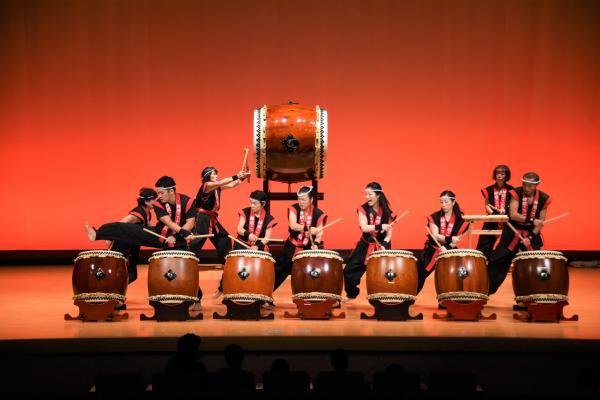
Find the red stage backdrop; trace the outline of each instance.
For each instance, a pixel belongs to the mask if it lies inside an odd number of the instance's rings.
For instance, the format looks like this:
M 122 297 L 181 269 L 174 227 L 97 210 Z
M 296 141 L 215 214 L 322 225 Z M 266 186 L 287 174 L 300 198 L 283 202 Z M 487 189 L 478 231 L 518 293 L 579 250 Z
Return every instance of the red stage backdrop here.
M 327 178 L 320 183 L 327 199 L 320 204 L 330 216 L 344 219 L 325 234 L 327 247 L 352 248 L 359 235 L 355 210 L 363 200 L 363 188 L 368 181 L 380 181 L 397 212 L 412 211 L 393 232 L 396 248 L 417 248 L 423 245 L 425 216 L 439 208 L 438 194 L 452 188 L 467 213 L 483 213 L 481 187 L 489 183 L 494 164 L 508 163 L 517 179 L 529 169 L 541 173 L 542 189 L 554 197 L 549 216 L 571 211 L 571 216 L 544 228 L 547 249 L 599 249 L 598 222 L 600 127 L 600 13 L 597 1 L 400 1 L 396 0 L 131 1 L 4 1 L 0 6 L 0 91 L 1 249 L 63 249 L 101 247 L 102 243 L 89 244 L 83 232 L 85 220 L 97 225 L 121 218 L 134 204 L 138 189 L 165 174 L 175 177 L 181 192 L 195 197 L 203 166 L 215 165 L 225 177 L 239 171 L 244 147 L 252 147 L 252 112 L 255 107 L 292 101 L 325 107 L 330 115 L 330 146 Z M 247 205 L 247 193 L 262 186 L 257 179 L 223 195 L 222 223 L 234 232 L 238 209 Z M 276 237 L 286 237 L 286 201 L 273 205 L 280 224 L 275 230 Z

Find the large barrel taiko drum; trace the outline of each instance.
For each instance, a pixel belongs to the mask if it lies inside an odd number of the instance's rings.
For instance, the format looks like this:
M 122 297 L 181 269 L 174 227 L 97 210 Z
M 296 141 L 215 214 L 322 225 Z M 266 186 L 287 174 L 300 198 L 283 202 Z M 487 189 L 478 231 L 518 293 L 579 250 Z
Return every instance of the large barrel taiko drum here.
M 238 302 L 246 302 L 261 301 L 272 303 L 273 301 L 272 295 L 274 286 L 275 278 L 274 267 L 275 261 L 270 253 L 257 250 L 232 250 L 226 257 L 223 275 L 223 295 L 224 300 L 230 300 Z
M 489 286 L 489 279 L 487 265 L 487 260 L 483 253 L 477 250 L 467 249 L 452 249 L 441 252 L 436 262 L 435 273 L 435 284 L 438 301 L 451 300 L 458 302 L 471 302 L 477 300 L 488 300 Z
M 400 250 L 379 250 L 371 253 L 367 259 L 366 277 L 367 285 L 367 300 L 378 300 L 384 303 L 389 303 L 405 301 L 414 301 L 417 295 L 418 279 L 417 259 L 412 252 Z
M 128 283 L 127 261 L 123 254 L 119 252 L 107 250 L 94 250 L 88 251 L 80 252 L 74 262 L 75 263 L 72 276 L 73 298 L 76 301 L 84 301 L 90 303 L 103 303 L 110 300 L 115 300 L 121 304 L 125 302 Z
M 301 299 L 309 301 L 318 301 L 331 299 L 341 301 L 341 295 L 343 288 L 343 259 L 337 252 L 328 250 L 304 250 L 298 252 L 293 259 L 291 283 L 293 296 L 293 299 Z
M 569 277 L 567 260 L 560 251 L 550 251 L 538 250 L 536 251 L 525 251 L 518 254 L 512 261 L 513 265 L 512 280 L 516 303 L 523 303 L 524 301 L 545 302 L 549 302 L 568 301 L 569 281 Z
M 315 179 L 321 179 L 325 176 L 328 134 L 327 111 L 318 106 L 313 107 L 292 103 L 287 104 L 267 106 L 255 110 L 254 117 L 254 150 L 256 174 L 259 178 L 288 183 L 299 182 Z
M 199 281 L 199 260 L 192 252 L 180 250 L 155 251 L 149 259 L 148 282 L 149 301 L 157 301 L 166 304 L 176 304 L 186 301 L 199 301 L 197 296 Z

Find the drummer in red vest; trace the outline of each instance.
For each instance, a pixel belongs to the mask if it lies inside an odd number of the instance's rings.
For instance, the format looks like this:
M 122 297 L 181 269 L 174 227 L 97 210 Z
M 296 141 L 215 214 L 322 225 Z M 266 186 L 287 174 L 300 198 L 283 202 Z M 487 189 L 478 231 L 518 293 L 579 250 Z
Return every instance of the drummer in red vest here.
M 282 252 L 275 265 L 275 280 L 274 291 L 280 286 L 291 273 L 292 267 L 292 259 L 297 252 L 302 250 L 317 249 L 323 249 L 323 232 L 322 228 L 326 222 L 327 216 L 322 210 L 313 205 L 313 190 L 312 186 L 301 186 L 297 193 L 298 203 L 294 204 L 288 208 L 289 230 L 289 236 L 284 245 Z
M 463 235 L 467 230 L 470 224 L 462 219 L 463 214 L 457 201 L 455 195 L 452 191 L 446 190 L 440 194 L 440 203 L 441 209 L 430 215 L 427 220 L 427 225 L 431 233 L 427 238 L 422 255 L 419 259 L 417 264 L 418 268 L 418 283 L 417 294 L 421 291 L 424 285 L 426 279 L 434 270 L 437 259 L 441 251 L 453 248 L 456 248 Z M 437 243 L 432 239 L 431 234 L 437 241 Z M 438 242 L 442 247 L 438 247 Z
M 511 196 L 510 191 L 514 189 L 511 185 L 507 183 L 511 177 L 511 172 L 508 166 L 504 165 L 497 165 L 493 171 L 492 178 L 495 183 L 480 190 L 484 198 L 484 203 L 487 214 L 492 215 L 507 215 L 510 203 Z M 477 250 L 481 251 L 485 256 L 489 259 L 496 243 L 497 237 L 493 235 L 480 235 L 477 245 Z M 503 230 L 503 223 L 495 222 L 485 222 L 483 226 L 483 230 Z
M 543 244 L 541 233 L 548 208 L 552 200 L 549 195 L 536 188 L 541 182 L 540 176 L 534 172 L 528 172 L 521 177 L 523 185 L 510 191 L 511 198 L 509 210 L 510 223 L 523 237 L 522 241 L 508 225 L 504 227 L 500 241 L 490 258 L 488 266 L 490 279 L 489 294 L 495 293 L 507 276 L 512 260 L 519 250 L 525 251 L 538 250 L 542 248 Z
M 350 258 L 344 269 L 344 278 L 346 294 L 346 301 L 356 298 L 361 290 L 358 287 L 360 280 L 366 269 L 366 260 L 374 250 L 387 249 L 391 249 L 392 229 L 391 221 L 395 220 L 396 216 L 390 208 L 389 202 L 381 186 L 378 182 L 370 182 L 365 189 L 365 196 L 366 202 L 357 209 L 359 225 L 362 231 L 362 235 L 350 257 Z

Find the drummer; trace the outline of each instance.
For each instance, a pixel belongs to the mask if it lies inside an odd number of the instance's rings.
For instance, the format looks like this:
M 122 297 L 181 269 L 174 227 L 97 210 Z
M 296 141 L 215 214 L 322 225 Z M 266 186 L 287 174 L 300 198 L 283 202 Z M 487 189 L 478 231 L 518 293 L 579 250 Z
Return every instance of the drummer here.
M 543 245 L 541 234 L 548 207 L 552 201 L 549 195 L 537 189 L 541 181 L 540 176 L 534 172 L 528 172 L 521 177 L 523 185 L 510 191 L 511 198 L 509 212 L 510 223 L 517 229 L 523 238 L 522 242 L 514 231 L 507 226 L 503 229 L 499 244 L 493 252 L 488 263 L 490 283 L 489 294 L 495 293 L 503 282 L 509 270 L 512 259 L 519 250 L 523 251 L 540 250 Z
M 150 211 L 157 196 L 156 190 L 149 188 L 140 188 L 137 200 L 137 206 L 132 209 L 128 214 L 119 221 L 120 223 L 140 225 L 143 229 L 148 226 L 151 220 L 151 213 Z M 132 244 L 119 240 L 108 241 L 108 246 L 110 250 L 120 252 L 128 259 L 127 268 L 128 268 L 129 284 L 133 283 L 137 278 L 137 264 L 139 259 L 140 249 L 139 245 Z M 97 232 L 86 223 L 86 231 L 90 240 L 99 240 L 102 238 L 97 238 Z
M 366 269 L 366 260 L 373 250 L 387 249 L 391 249 L 392 229 L 391 221 L 395 220 L 396 216 L 390 208 L 390 204 L 381 186 L 378 182 L 371 182 L 366 185 L 365 190 L 365 196 L 366 202 L 357 208 L 358 217 L 358 221 L 362 234 L 344 269 L 344 277 L 347 300 L 355 299 L 358 295 L 360 291 L 358 287 L 360 280 Z
M 453 192 L 449 190 L 445 190 L 440 195 L 440 200 L 441 209 L 433 213 L 428 217 L 427 226 L 437 241 L 442 247 L 438 247 L 436 243 L 429 234 L 427 238 L 422 255 L 419 259 L 417 264 L 418 268 L 418 283 L 417 294 L 421 291 L 424 285 L 426 279 L 434 270 L 436 261 L 441 251 L 456 247 L 470 225 L 462 217 L 463 214 Z
M 246 171 L 240 171 L 235 175 L 219 180 L 217 169 L 209 166 L 202 170 L 202 183 L 196 197 L 197 216 L 195 232 L 199 234 L 215 234 L 210 240 L 216 249 L 219 263 L 224 264 L 226 255 L 231 249 L 231 241 L 228 233 L 218 220 L 218 214 L 221 204 L 221 191 L 239 186 L 242 181 L 248 177 L 250 173 Z M 202 248 L 206 241 L 206 237 L 190 241 L 190 249 L 199 257 Z M 215 295 L 219 294 L 218 290 Z
M 298 203 L 294 204 L 288 208 L 289 230 L 289 236 L 284 245 L 282 252 L 275 265 L 275 280 L 274 291 L 280 286 L 291 273 L 292 267 L 292 260 L 297 251 L 313 249 L 314 250 L 323 248 L 323 232 L 322 228 L 326 222 L 327 216 L 322 210 L 313 205 L 313 186 L 301 186 L 297 193 Z
M 268 246 L 268 240 L 271 236 L 272 228 L 277 225 L 275 218 L 266 211 L 265 207 L 267 196 L 263 191 L 257 190 L 250 193 L 250 207 L 246 207 L 239 211 L 239 220 L 237 228 L 237 239 L 249 246 L 251 250 L 269 251 Z M 238 250 L 247 248 L 235 241 L 233 249 Z M 222 279 L 217 291 L 214 297 L 219 297 L 222 293 Z
M 508 208 L 510 204 L 510 191 L 514 189 L 511 185 L 507 183 L 511 177 L 511 172 L 508 166 L 504 165 L 497 165 L 493 171 L 492 178 L 495 183 L 480 190 L 484 198 L 484 205 L 488 215 L 504 215 L 508 214 Z M 497 239 L 495 235 L 480 235 L 477 246 L 477 250 L 481 251 L 489 260 Z M 483 226 L 483 230 L 503 230 L 503 223 L 495 222 L 486 222 Z

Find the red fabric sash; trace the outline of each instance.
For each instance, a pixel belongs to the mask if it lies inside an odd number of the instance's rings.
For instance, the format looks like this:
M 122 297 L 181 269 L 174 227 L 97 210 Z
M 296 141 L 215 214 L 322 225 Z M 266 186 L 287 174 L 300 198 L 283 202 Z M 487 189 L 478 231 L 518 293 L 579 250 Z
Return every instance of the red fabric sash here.
M 527 223 L 527 219 L 532 219 L 531 220 L 535 219 L 536 214 L 539 203 L 539 198 L 540 196 L 539 191 L 536 190 L 536 191 L 531 209 L 531 211 L 529 214 L 529 218 L 528 218 L 527 213 L 528 208 L 529 208 L 527 200 L 527 195 L 526 197 L 524 193 L 521 202 L 521 215 L 525 217 L 526 219 L 525 223 Z
M 181 202 L 181 198 L 179 193 L 176 194 L 175 214 L 175 218 L 173 222 L 178 225 L 181 225 L 181 219 L 182 211 Z M 167 213 L 171 216 L 172 211 L 170 203 L 165 203 L 164 206 Z M 169 230 L 168 226 L 166 224 L 161 231 L 161 235 L 166 237 Z M 173 242 L 168 245 L 170 247 L 174 247 Z M 159 240 L 163 241 L 162 239 Z
M 313 210 L 312 204 L 309 208 L 308 212 L 304 212 L 304 210 L 300 210 L 300 213 L 298 217 L 298 224 L 302 225 L 309 228 L 312 226 Z M 310 233 L 304 230 L 299 233 L 296 239 L 292 241 L 297 248 L 306 246 L 308 244 Z

